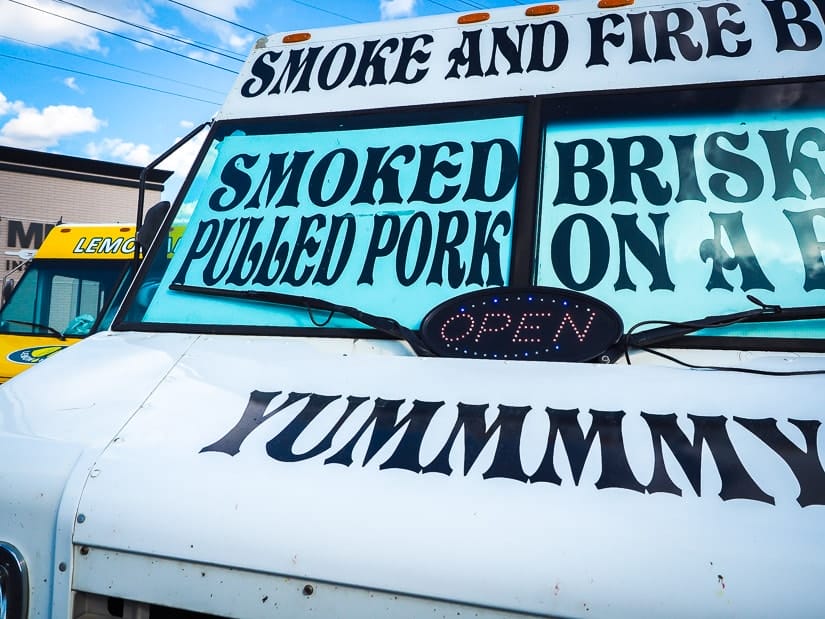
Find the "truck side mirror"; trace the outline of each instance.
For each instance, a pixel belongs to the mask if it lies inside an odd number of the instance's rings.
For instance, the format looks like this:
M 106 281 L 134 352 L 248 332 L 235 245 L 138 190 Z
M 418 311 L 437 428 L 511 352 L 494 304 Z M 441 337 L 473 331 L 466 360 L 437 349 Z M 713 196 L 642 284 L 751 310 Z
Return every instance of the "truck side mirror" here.
M 144 254 L 148 249 L 158 232 L 162 223 L 166 216 L 171 206 L 170 201 L 161 201 L 152 206 L 146 213 L 144 220 L 136 234 L 136 241 L 141 248 Z

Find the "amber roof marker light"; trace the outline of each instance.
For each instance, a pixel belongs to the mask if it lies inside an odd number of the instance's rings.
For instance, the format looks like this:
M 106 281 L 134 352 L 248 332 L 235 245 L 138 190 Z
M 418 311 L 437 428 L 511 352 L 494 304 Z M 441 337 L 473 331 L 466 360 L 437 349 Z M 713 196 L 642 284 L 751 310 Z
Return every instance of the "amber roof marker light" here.
M 299 32 L 286 35 L 283 37 L 282 41 L 284 44 L 304 42 L 311 38 L 311 34 L 307 32 Z
M 489 20 L 490 16 L 489 12 L 479 12 L 477 13 L 473 13 L 462 15 L 457 18 L 457 24 L 470 24 L 477 23 Z
M 598 4 L 598 8 L 605 9 L 618 8 L 633 5 L 635 0 L 599 0 Z
M 525 11 L 525 16 L 532 17 L 550 15 L 559 13 L 561 7 L 557 4 L 544 4 L 528 7 Z

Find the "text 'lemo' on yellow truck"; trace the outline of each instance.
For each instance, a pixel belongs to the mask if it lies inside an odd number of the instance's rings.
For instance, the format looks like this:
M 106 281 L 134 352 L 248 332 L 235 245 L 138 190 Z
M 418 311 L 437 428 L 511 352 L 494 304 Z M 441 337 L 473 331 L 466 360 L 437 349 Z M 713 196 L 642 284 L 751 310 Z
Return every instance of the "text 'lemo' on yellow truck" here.
M 15 285 L 12 274 L 3 281 L 3 305 L 0 311 L 0 384 L 60 350 L 80 340 L 98 327 L 117 287 L 129 270 L 135 251 L 135 226 L 115 224 L 65 224 L 54 227 L 36 253 L 23 267 L 23 273 Z

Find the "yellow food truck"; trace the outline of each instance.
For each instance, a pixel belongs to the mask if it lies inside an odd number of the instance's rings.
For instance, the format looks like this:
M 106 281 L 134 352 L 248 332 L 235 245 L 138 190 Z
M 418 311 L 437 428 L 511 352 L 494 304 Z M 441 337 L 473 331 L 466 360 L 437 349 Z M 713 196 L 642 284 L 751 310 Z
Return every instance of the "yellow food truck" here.
M 0 382 L 4 382 L 17 374 L 86 336 L 96 327 L 118 284 L 128 271 L 135 252 L 135 226 L 115 224 L 61 224 L 52 229 L 36 253 L 24 266 L 23 274 L 15 286 L 11 278 L 3 281 L 4 303 L 0 312 Z

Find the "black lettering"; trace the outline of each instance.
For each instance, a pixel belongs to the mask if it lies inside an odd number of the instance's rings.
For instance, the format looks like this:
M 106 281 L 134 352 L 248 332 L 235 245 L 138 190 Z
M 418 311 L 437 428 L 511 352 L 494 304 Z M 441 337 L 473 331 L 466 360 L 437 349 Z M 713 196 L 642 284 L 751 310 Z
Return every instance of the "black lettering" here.
M 749 143 L 749 137 L 747 133 L 737 134 L 726 132 L 715 132 L 709 136 L 705 144 L 704 150 L 707 161 L 719 169 L 736 174 L 745 182 L 745 191 L 741 195 L 737 195 L 728 190 L 729 174 L 717 173 L 711 175 L 709 181 L 709 189 L 714 195 L 723 200 L 734 203 L 750 202 L 756 199 L 762 192 L 764 185 L 764 177 L 758 163 L 745 156 L 730 151 L 723 148 L 719 142 L 723 139 L 736 149 L 742 151 L 746 149 Z
M 704 239 L 700 245 L 700 257 L 703 262 L 712 261 L 712 271 L 706 287 L 707 291 L 719 288 L 733 291 L 733 286 L 725 279 L 723 271 L 740 268 L 742 277 L 741 290 L 746 291 L 756 288 L 774 291 L 774 287 L 764 274 L 747 237 L 742 221 L 743 213 L 740 211 L 732 213 L 709 213 L 714 226 L 714 239 Z M 724 228 L 735 255 L 729 255 L 721 243 L 721 235 Z
M 701 59 L 703 51 L 701 45 L 695 43 L 687 33 L 694 27 L 693 15 L 687 10 L 682 8 L 675 8 L 658 11 L 651 11 L 650 14 L 652 18 L 656 35 L 656 50 L 653 61 L 672 60 L 676 59 L 671 46 L 671 40 L 676 43 L 681 57 L 689 61 L 695 61 Z M 675 23 L 671 28 L 670 23 L 675 15 Z
M 697 135 L 692 134 L 684 136 L 669 135 L 669 139 L 673 145 L 676 156 L 679 182 L 679 189 L 674 201 L 678 202 L 693 200 L 703 202 L 707 201 L 698 184 L 694 150 Z
M 800 490 L 797 501 L 801 507 L 812 505 L 825 505 L 825 473 L 818 453 L 817 442 L 817 435 L 821 422 L 817 420 L 806 420 L 788 419 L 789 423 L 795 426 L 802 432 L 806 446 L 806 452 L 799 448 L 778 429 L 777 420 L 772 418 L 752 419 L 733 417 L 735 421 L 749 430 L 784 460 L 791 470 L 799 484 Z
M 456 211 L 438 212 L 439 223 L 432 265 L 427 280 L 427 284 L 434 283 L 441 285 L 443 281 L 444 259 L 447 258 L 447 281 L 451 288 L 458 288 L 464 280 L 465 266 L 462 260 L 459 247 L 467 238 L 469 227 L 469 223 L 466 211 Z M 455 222 L 455 229 L 451 239 L 449 233 Z
M 248 98 L 255 97 L 263 93 L 268 87 L 274 78 L 275 74 L 274 65 L 275 61 L 281 56 L 282 51 L 267 51 L 257 57 L 250 68 L 250 72 L 254 77 L 246 81 L 241 88 L 241 96 Z
M 34 222 L 29 223 L 28 228 L 24 230 L 24 225 L 22 221 L 16 220 L 8 220 L 7 230 L 8 246 L 10 248 L 17 247 L 31 249 L 39 248 L 48 232 L 53 228 L 53 224 L 45 224 Z
M 287 167 L 286 160 L 289 153 L 270 153 L 267 167 L 262 176 L 258 187 L 244 206 L 244 209 L 251 208 L 258 208 L 262 205 L 260 199 L 263 188 L 267 185 L 267 193 L 263 205 L 269 207 L 277 191 L 281 188 L 285 181 L 288 181 L 275 207 L 289 206 L 294 207 L 299 206 L 298 193 L 301 179 L 307 164 L 314 151 L 297 151 L 292 154 L 292 159 Z
M 392 469 L 399 469 L 420 472 L 424 469 L 420 461 L 421 445 L 426 431 L 435 413 L 444 405 L 444 401 L 432 402 L 414 400 L 412 408 L 407 417 L 398 424 L 399 428 L 408 419 L 406 430 L 393 453 L 379 466 L 379 470 Z M 365 460 L 365 464 L 370 460 L 370 452 L 374 453 L 378 451 L 378 444 L 383 445 L 394 433 L 395 427 L 392 432 L 388 427 L 389 424 L 385 424 L 384 435 L 376 443 L 376 447 L 373 452 L 373 442 L 381 427 L 381 420 L 376 417 L 376 423 Z
M 330 448 L 334 437 L 337 432 L 355 410 L 370 398 L 349 396 L 346 410 L 337 420 L 328 433 L 313 447 L 302 453 L 296 453 L 295 444 L 305 430 L 329 404 L 339 399 L 341 395 L 329 396 L 319 395 L 312 393 L 303 409 L 275 436 L 266 443 L 266 452 L 271 458 L 283 462 L 295 462 L 308 459 L 318 455 Z
M 359 86 L 367 86 L 367 72 L 371 70 L 372 76 L 368 86 L 387 83 L 386 66 L 386 57 L 382 55 L 382 52 L 392 53 L 399 47 L 399 41 L 397 38 L 390 38 L 383 42 L 376 40 L 364 41 L 362 54 L 354 75 L 348 87 Z
M 473 156 L 469 179 L 463 200 L 477 200 L 489 202 L 495 202 L 500 200 L 510 193 L 517 181 L 519 164 L 517 148 L 506 139 L 494 139 L 486 142 L 471 142 Z M 499 166 L 494 173 L 489 173 L 491 156 L 495 152 L 499 153 Z M 498 183 L 491 193 L 487 193 L 486 181 L 489 176 Z
M 731 17 L 742 11 L 737 5 L 725 2 L 716 5 L 708 6 L 698 6 L 697 8 L 703 19 L 707 36 L 707 57 L 721 56 L 726 57 L 738 57 L 745 56 L 751 49 L 753 42 L 749 39 L 736 39 L 735 37 L 744 33 L 746 28 L 745 23 L 741 21 L 735 21 L 728 19 L 720 20 L 720 12 L 723 10 L 727 11 L 727 15 Z M 735 48 L 729 51 L 725 46 L 725 33 L 732 34 L 735 42 Z
M 318 231 L 326 226 L 326 218 L 321 213 L 310 216 L 302 217 L 290 259 L 284 272 L 281 282 L 297 287 L 301 286 L 309 280 L 312 274 L 312 266 L 305 266 L 301 275 L 297 274 L 299 264 L 304 254 L 310 259 L 315 255 L 320 247 L 320 242 L 315 238 L 311 236 L 311 230 L 314 226 Z
M 670 183 L 661 184 L 656 173 L 649 170 L 661 163 L 663 159 L 663 149 L 657 140 L 649 136 L 633 136 L 626 138 L 607 138 L 613 153 L 615 180 L 610 202 L 627 202 L 635 204 L 637 200 L 633 190 L 632 181 L 632 176 L 637 175 L 643 194 L 650 203 L 656 205 L 665 205 L 671 200 L 672 190 Z M 642 152 L 642 160 L 635 164 L 631 164 L 631 155 L 634 145 L 640 145 Z
M 498 229 L 503 241 L 510 232 L 512 224 L 510 213 L 502 211 L 497 213 L 490 225 L 491 212 L 475 212 L 476 224 L 473 245 L 473 252 L 466 282 L 467 285 L 474 284 L 486 286 L 504 286 L 504 281 L 501 262 L 501 242 L 494 236 Z M 487 279 L 483 278 L 482 267 L 486 260 L 487 266 Z
M 426 64 L 430 57 L 430 52 L 423 49 L 415 49 L 419 42 L 423 48 L 433 43 L 434 39 L 432 35 L 428 34 L 421 34 L 413 37 L 408 37 L 402 38 L 402 46 L 396 70 L 389 83 L 396 83 L 413 84 L 422 80 L 426 75 L 429 70 L 425 67 L 421 67 L 417 68 L 412 76 L 408 76 L 408 70 L 413 62 L 423 65 Z
M 825 252 L 825 241 L 817 238 L 814 222 L 815 217 L 825 218 L 825 207 L 801 212 L 794 212 L 783 209 L 783 214 L 787 217 L 793 228 L 799 247 L 805 270 L 805 277 L 804 288 L 806 292 L 825 289 L 825 261 L 823 261 L 823 252 Z
M 557 436 L 561 437 L 567 456 L 574 482 L 578 487 L 585 463 L 595 437 L 599 436 L 601 456 L 601 474 L 594 486 L 599 489 L 610 488 L 622 488 L 638 492 L 644 492 L 645 488 L 636 478 L 629 464 L 623 440 L 622 420 L 626 414 L 622 411 L 611 411 L 589 410 L 592 421 L 586 437 L 578 421 L 578 409 L 563 409 L 545 408 L 550 422 L 550 427 L 547 446 L 544 456 L 537 470 L 530 478 L 531 483 L 546 482 L 561 485 L 561 480 L 554 466 L 554 455 Z
M 229 274 L 226 281 L 229 283 L 241 286 L 245 285 L 254 274 L 260 262 L 262 247 L 260 243 L 253 244 L 254 237 L 263 220 L 262 216 L 259 218 L 245 218 L 241 220 L 241 227 L 246 229 L 246 233 L 233 269 Z M 248 267 L 246 274 L 243 272 L 245 266 Z
M 280 76 L 271 89 L 268 94 L 277 94 L 283 92 L 287 92 L 294 82 L 296 83 L 292 88 L 292 92 L 308 92 L 310 89 L 310 80 L 315 63 L 319 55 L 323 48 L 319 46 L 306 49 L 294 49 L 290 51 L 284 68 Z M 286 83 L 282 90 L 281 85 L 286 76 Z M 303 56 L 306 50 L 306 57 Z
M 400 231 L 400 217 L 395 214 L 377 214 L 373 219 L 373 229 L 362 271 L 358 279 L 358 284 L 374 284 L 373 273 L 376 260 L 380 257 L 385 257 L 389 255 L 398 242 Z M 384 228 L 389 225 L 386 240 L 382 242 Z
M 632 46 L 629 61 L 630 64 L 641 62 L 651 63 L 652 59 L 647 48 L 645 26 L 648 13 L 643 12 L 641 13 L 627 13 L 627 19 L 630 25 Z
M 806 0 L 762 0 L 768 11 L 773 24 L 777 39 L 776 52 L 791 51 L 810 51 L 818 48 L 822 42 L 822 34 L 817 25 L 808 20 L 812 12 Z M 793 15 L 787 15 L 785 9 L 786 5 L 793 9 Z M 818 1 L 817 6 L 822 14 L 823 9 Z
M 485 75 L 499 75 L 496 63 L 497 56 L 501 54 L 507 62 L 509 66 L 506 74 L 522 73 L 523 69 L 521 65 L 521 57 L 525 32 L 528 26 L 523 24 L 516 26 L 517 36 L 518 41 L 514 42 L 509 35 L 510 28 L 506 27 L 492 28 L 493 48 L 490 57 L 490 63 Z
M 463 475 L 467 475 L 484 448 L 488 444 L 495 433 L 499 432 L 492 464 L 483 474 L 483 479 L 504 478 L 525 482 L 529 479 L 523 468 L 520 453 L 520 445 L 525 417 L 531 408 L 499 405 L 499 413 L 488 429 L 485 419 L 485 413 L 489 405 L 485 404 L 477 405 L 459 403 L 457 420 L 445 445 L 433 461 L 424 468 L 423 472 L 438 472 L 449 476 L 452 472 L 449 457 L 459 432 L 464 431 L 464 464 Z
M 345 42 L 336 46 L 329 51 L 321 62 L 318 73 L 318 84 L 324 90 L 333 90 L 343 83 L 352 70 L 357 53 L 353 43 Z M 339 55 L 339 51 L 343 51 L 343 57 L 340 61 L 336 62 L 336 60 Z M 337 64 L 337 75 L 331 75 L 331 73 Z
M 344 148 L 339 148 L 324 155 L 312 171 L 309 181 L 308 194 L 311 201 L 318 206 L 325 207 L 338 203 L 353 185 L 358 171 L 358 162 L 357 155 L 351 150 Z M 333 163 L 340 156 L 341 164 L 333 191 L 327 199 L 323 197 L 324 186 L 333 183 L 330 173 Z
M 421 472 L 423 467 L 420 463 L 420 448 L 425 433 L 436 411 L 442 406 L 445 402 L 428 402 L 415 400 L 409 413 L 398 421 L 399 411 L 405 400 L 387 400 L 377 397 L 372 413 L 351 439 L 339 450 L 325 460 L 325 464 L 342 464 L 349 467 L 353 462 L 352 452 L 360 439 L 374 423 L 363 464 L 365 467 L 379 450 L 384 447 L 393 436 L 406 426 L 405 430 L 393 454 L 378 467 L 382 470 L 390 468 L 408 470 L 416 473 Z
M 252 177 L 245 171 L 240 169 L 239 164 L 246 170 L 251 170 L 261 156 L 241 153 L 229 159 L 221 172 L 221 182 L 228 187 L 222 187 L 213 192 L 209 199 L 209 207 L 213 210 L 219 212 L 228 211 L 240 204 L 249 191 L 252 185 Z M 221 202 L 222 197 L 228 193 L 230 189 L 235 193 L 226 205 Z
M 221 228 L 219 236 L 212 248 L 212 252 L 202 272 L 202 278 L 205 285 L 209 286 L 213 286 L 219 282 L 226 274 L 229 268 L 230 258 L 234 253 L 243 229 L 248 222 L 248 219 L 243 219 L 235 232 L 236 225 L 239 221 L 239 218 L 226 218 L 221 223 Z M 223 256 L 227 257 L 219 273 L 216 274 L 217 261 Z M 230 233 L 234 234 L 234 239 L 232 243 L 232 247 L 226 252 L 227 243 Z
M 276 217 L 273 223 L 273 228 L 265 251 L 260 262 L 261 267 L 253 280 L 253 284 L 261 284 L 265 286 L 270 286 L 276 282 L 287 262 L 289 255 L 289 242 L 281 242 L 281 237 L 289 219 L 288 217 Z M 275 273 L 270 273 L 270 267 L 274 262 L 277 266 Z
M 409 202 L 419 201 L 431 204 L 443 204 L 448 202 L 456 196 L 460 189 L 459 185 L 443 184 L 443 189 L 439 195 L 433 195 L 436 173 L 447 179 L 455 178 L 461 172 L 461 165 L 452 163 L 446 159 L 438 160 L 440 150 L 447 148 L 448 158 L 463 152 L 461 143 L 450 141 L 431 145 L 420 145 L 420 164 L 414 188 L 409 198 Z
M 775 181 L 774 199 L 790 198 L 805 199 L 807 195 L 798 186 L 796 180 L 796 171 L 808 182 L 810 197 L 815 199 L 825 197 L 825 174 L 817 158 L 806 155 L 801 151 L 806 144 L 813 144 L 820 153 L 825 151 L 825 132 L 816 127 L 806 127 L 797 134 L 789 155 L 787 146 L 788 130 L 784 129 L 772 131 L 760 130 L 759 134 L 767 146 Z
M 213 443 L 200 449 L 200 453 L 209 452 L 221 452 L 233 456 L 239 453 L 242 443 L 249 435 L 253 431 L 269 418 L 296 402 L 307 397 L 311 394 L 303 393 L 290 393 L 286 401 L 277 408 L 269 413 L 265 413 L 267 407 L 276 396 L 280 395 L 281 391 L 265 392 L 256 390 L 251 392 L 247 405 L 239 420 L 224 436 Z
M 650 239 L 639 230 L 637 223 L 637 214 L 621 215 L 613 213 L 612 218 L 616 224 L 619 246 L 619 275 L 614 286 L 614 290 L 636 290 L 636 286 L 630 278 L 627 272 L 626 261 L 626 246 L 648 271 L 652 278 L 650 290 L 674 290 L 675 286 L 669 276 L 664 243 L 664 225 L 669 213 L 648 214 L 655 227 L 657 235 L 658 251 Z
M 548 21 L 540 24 L 531 24 L 530 28 L 532 40 L 530 57 L 527 68 L 528 73 L 535 71 L 547 72 L 557 69 L 566 58 L 569 47 L 569 34 L 563 25 L 556 21 Z M 548 48 L 546 41 L 546 34 L 549 27 L 553 32 L 553 54 L 548 65 L 545 61 L 545 53 Z
M 605 32 L 605 26 L 609 21 L 609 25 L 614 29 L 623 22 L 622 18 L 616 14 L 611 13 L 595 18 L 588 18 L 590 33 L 590 47 L 591 53 L 585 67 L 597 65 L 609 66 L 605 53 L 605 44 L 609 44 L 617 48 L 621 47 L 624 43 L 625 37 L 624 33 L 609 32 Z
M 551 241 L 551 260 L 556 274 L 562 284 L 570 289 L 579 291 L 591 289 L 601 281 L 606 273 L 609 260 L 609 243 L 607 235 L 600 223 L 592 216 L 581 213 L 576 213 L 563 220 L 558 226 Z M 578 222 L 582 222 L 587 232 L 589 251 L 589 269 L 584 281 L 578 282 L 574 277 L 572 270 L 572 259 L 574 254 L 572 250 L 572 236 L 573 226 Z M 576 255 L 582 255 L 582 248 L 577 248 Z
M 322 257 L 312 283 L 327 286 L 334 284 L 341 276 L 346 266 L 354 245 L 356 230 L 356 222 L 353 213 L 347 213 L 340 216 L 332 216 L 330 230 Z M 329 269 L 341 230 L 344 224 L 346 228 L 334 272 L 330 273 Z
M 402 197 L 400 192 L 399 169 L 391 164 L 397 159 L 402 157 L 404 165 L 411 163 L 415 157 L 415 149 L 409 145 L 404 145 L 397 148 L 388 157 L 389 147 L 367 147 L 367 158 L 360 185 L 351 204 L 376 204 L 375 193 L 376 184 L 380 181 L 381 185 L 381 195 L 378 200 L 378 204 L 393 203 L 398 204 L 402 203 Z
M 476 76 L 479 77 L 483 75 L 480 57 L 480 45 L 481 29 L 475 30 L 464 30 L 462 33 L 462 39 L 460 45 L 449 52 L 448 57 L 451 65 L 444 79 Z M 463 76 L 459 74 L 459 67 L 466 67 Z
M 647 423 L 653 440 L 654 456 L 654 472 L 647 490 L 651 494 L 661 492 L 682 496 L 682 492 L 669 477 L 665 463 L 662 445 L 666 444 L 681 467 L 697 496 L 701 496 L 701 468 L 703 444 L 707 445 L 714 460 L 721 482 L 720 496 L 723 500 L 746 499 L 774 504 L 774 498 L 763 491 L 745 469 L 732 443 L 726 427 L 727 419 L 723 416 L 706 417 L 689 414 L 688 418 L 692 420 L 694 428 L 692 443 L 677 424 L 676 414 L 659 415 L 642 412 L 641 416 Z
M 187 273 L 193 261 L 198 260 L 205 257 L 214 246 L 216 240 L 220 229 L 220 221 L 215 219 L 199 221 L 194 238 L 188 249 L 186 257 L 183 259 L 181 267 L 172 282 L 179 284 L 185 283 Z
M 415 212 L 404 225 L 400 235 L 396 257 L 396 275 L 399 283 L 404 286 L 409 286 L 416 282 L 423 273 L 432 244 L 433 230 L 429 215 L 424 212 Z M 406 269 L 411 248 L 414 248 L 415 260 L 411 274 L 407 276 Z M 421 223 L 417 243 L 412 242 L 417 223 Z
M 583 139 L 572 142 L 554 142 L 557 153 L 558 169 L 558 186 L 557 193 L 553 201 L 553 205 L 567 204 L 579 206 L 590 206 L 601 202 L 607 194 L 608 184 L 607 179 L 603 173 L 595 168 L 605 161 L 605 152 L 603 147 L 598 141 L 591 139 Z M 587 180 L 587 193 L 581 200 L 576 193 L 576 174 L 584 174 Z M 586 156 L 585 162 L 580 165 L 576 165 L 576 151 L 582 146 Z

